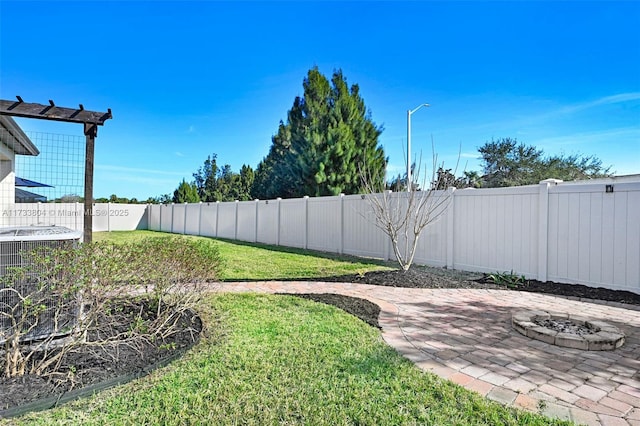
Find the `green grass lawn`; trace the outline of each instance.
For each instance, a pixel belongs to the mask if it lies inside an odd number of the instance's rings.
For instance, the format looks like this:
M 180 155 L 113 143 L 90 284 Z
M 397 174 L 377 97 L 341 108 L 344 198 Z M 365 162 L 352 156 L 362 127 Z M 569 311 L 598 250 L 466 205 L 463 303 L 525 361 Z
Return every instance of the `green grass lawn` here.
M 423 373 L 382 341 L 379 331 L 334 307 L 290 296 L 243 294 L 211 295 L 207 300 L 210 314 L 205 319 L 211 328 L 209 337 L 172 365 L 136 381 L 43 413 L 35 413 L 13 421 L 18 424 L 157 425 L 191 424 L 196 425 L 270 425 L 291 424 L 314 425 L 531 425 L 568 424 L 547 419 L 538 415 L 504 407 L 431 374 Z
M 201 314 L 208 329 L 207 336 L 181 359 L 141 379 L 43 413 L 34 413 L 20 419 L 0 420 L 0 424 L 146 425 L 279 425 L 283 424 L 324 425 L 532 425 L 569 424 L 500 405 L 430 373 L 424 373 L 384 343 L 378 330 L 334 307 L 291 296 L 250 294 L 211 294 L 204 299 Z M 390 267 L 381 263 L 279 248 L 212 240 L 219 248 L 224 261 L 223 278 L 233 280 L 312 277 L 359 272 Z M 162 236 L 167 234 L 139 232 L 94 234 L 96 240 L 107 238 L 121 243 L 145 236 Z
M 363 273 L 376 270 L 395 269 L 394 264 L 375 260 L 371 260 L 354 257 L 307 251 L 299 249 L 215 239 L 191 236 L 186 238 L 203 238 L 217 245 L 222 259 L 222 267 L 220 279 L 224 281 L 259 280 L 283 280 L 299 278 L 318 278 L 341 275 Z M 135 231 L 133 232 L 108 232 L 94 233 L 93 237 L 94 241 L 106 240 L 123 243 L 148 237 L 166 237 L 167 233 L 148 231 Z

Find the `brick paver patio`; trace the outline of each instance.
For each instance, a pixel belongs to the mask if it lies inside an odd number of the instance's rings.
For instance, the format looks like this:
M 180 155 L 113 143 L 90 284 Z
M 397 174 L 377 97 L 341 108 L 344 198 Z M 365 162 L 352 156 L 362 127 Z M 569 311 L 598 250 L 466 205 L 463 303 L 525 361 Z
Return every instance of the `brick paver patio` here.
M 380 323 L 384 340 L 422 369 L 436 374 L 502 403 L 587 425 L 625 425 L 640 426 L 640 307 L 588 300 L 572 300 L 557 296 L 502 290 L 440 289 L 421 289 L 386 287 L 360 284 L 303 282 L 221 283 L 218 291 L 239 292 L 333 293 L 365 298 L 381 306 Z M 537 309 L 558 312 L 578 313 L 588 318 L 608 321 L 626 334 L 626 344 L 614 351 L 585 351 L 552 345 L 520 335 L 511 325 L 512 312 L 524 309 Z

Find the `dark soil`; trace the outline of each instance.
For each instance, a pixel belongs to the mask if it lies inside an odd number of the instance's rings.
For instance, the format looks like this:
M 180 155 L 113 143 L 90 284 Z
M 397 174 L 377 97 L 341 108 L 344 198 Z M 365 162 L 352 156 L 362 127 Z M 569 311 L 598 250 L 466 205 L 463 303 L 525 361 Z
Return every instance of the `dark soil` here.
M 149 371 L 149 367 L 160 363 L 164 360 L 177 356 L 196 342 L 203 327 L 201 320 L 195 315 L 183 315 L 179 324 L 181 330 L 161 341 L 151 342 L 139 342 L 135 345 L 108 345 L 104 347 L 87 346 L 65 355 L 61 369 L 54 374 L 50 373 L 41 376 L 29 374 L 20 377 L 8 378 L 0 375 L 0 418 L 15 415 L 11 410 L 50 397 L 59 397 L 82 388 L 89 389 L 107 381 L 124 382 Z M 135 304 L 128 303 L 127 310 L 137 313 L 150 307 L 137 301 Z M 142 316 L 150 316 L 154 314 L 150 310 Z M 95 340 L 90 334 L 87 341 Z M 105 327 L 103 331 L 111 327 Z
M 380 310 L 379 306 L 367 300 L 360 298 L 346 296 L 337 294 L 325 293 L 301 293 L 293 295 L 303 298 L 335 306 L 361 319 L 361 320 L 374 327 L 380 328 L 378 321 Z
M 115 351 L 97 352 L 87 350 L 69 355 L 65 360 L 61 375 L 42 377 L 30 375 L 12 379 L 0 378 L 0 418 L 3 414 L 1 410 L 13 407 L 20 406 L 41 398 L 64 394 L 73 389 L 89 386 L 121 376 L 134 374 L 143 371 L 153 364 L 183 350 L 193 344 L 193 328 L 201 330 L 203 324 L 193 324 L 191 318 L 184 323 L 185 331 L 175 335 L 169 340 L 140 348 L 134 349 L 124 346 Z M 532 279 L 510 286 L 493 283 L 487 275 L 435 268 L 413 266 L 408 272 L 394 271 L 381 271 L 362 274 L 320 278 L 313 281 L 346 282 L 409 288 L 457 288 L 502 289 L 535 292 L 637 305 L 640 305 L 640 294 L 574 284 L 544 283 Z M 361 319 L 372 326 L 379 328 L 378 319 L 380 310 L 378 306 L 364 299 L 325 293 L 323 294 L 298 294 L 297 296 L 336 306 Z

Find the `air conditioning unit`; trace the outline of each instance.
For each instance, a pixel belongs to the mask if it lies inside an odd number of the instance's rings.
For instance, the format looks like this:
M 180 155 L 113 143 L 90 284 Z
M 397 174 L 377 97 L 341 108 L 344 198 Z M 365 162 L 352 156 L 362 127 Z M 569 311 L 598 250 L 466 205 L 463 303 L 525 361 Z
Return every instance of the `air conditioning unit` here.
M 38 275 L 36 268 L 23 268 L 28 273 L 20 275 L 20 279 L 10 273 L 13 268 L 28 267 L 32 258 L 29 254 L 39 247 L 55 248 L 64 247 L 74 247 L 78 245 L 82 236 L 81 232 L 58 226 L 27 226 L 19 227 L 0 228 L 0 345 L 6 340 L 6 336 L 12 335 L 14 331 L 14 322 L 12 318 L 20 317 L 26 296 L 39 291 L 39 304 L 44 306 L 36 322 L 35 318 L 29 318 L 23 323 L 23 327 L 32 328 L 22 337 L 22 341 L 30 341 L 68 334 L 77 321 L 79 308 L 75 302 L 68 305 L 68 312 L 57 312 L 59 304 L 54 295 L 47 297 L 46 290 L 46 285 Z

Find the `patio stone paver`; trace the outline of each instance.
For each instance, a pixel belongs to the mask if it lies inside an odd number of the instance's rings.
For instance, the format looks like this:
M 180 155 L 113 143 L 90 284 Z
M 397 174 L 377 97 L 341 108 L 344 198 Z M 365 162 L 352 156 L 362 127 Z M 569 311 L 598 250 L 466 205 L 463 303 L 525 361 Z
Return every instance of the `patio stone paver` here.
M 333 293 L 368 299 L 382 308 L 379 319 L 383 340 L 421 368 L 502 403 L 591 426 L 621 425 L 640 425 L 640 307 L 590 300 L 575 300 L 558 296 L 502 290 L 446 289 L 424 289 L 385 287 L 361 284 L 306 282 L 244 282 L 217 284 L 215 290 L 224 292 Z M 611 323 L 626 335 L 626 344 L 614 351 L 585 351 L 557 346 L 524 337 L 511 327 L 511 314 L 522 309 L 578 313 L 582 316 Z

